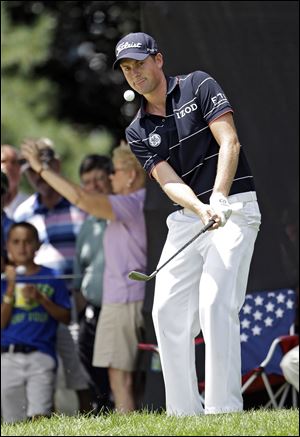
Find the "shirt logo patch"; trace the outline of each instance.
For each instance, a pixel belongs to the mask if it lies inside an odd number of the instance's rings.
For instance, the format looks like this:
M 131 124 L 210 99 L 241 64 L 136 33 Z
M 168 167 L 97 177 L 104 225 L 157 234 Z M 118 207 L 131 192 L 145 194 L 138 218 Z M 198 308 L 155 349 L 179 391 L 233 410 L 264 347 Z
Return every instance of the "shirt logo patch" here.
M 196 103 L 193 103 L 188 106 L 187 105 L 184 109 L 177 112 L 176 113 L 178 119 L 180 119 L 184 117 L 186 115 L 192 112 L 193 111 L 195 111 L 198 107 Z
M 225 95 L 226 94 L 220 93 L 219 93 L 210 99 L 212 100 L 214 106 L 219 105 L 217 104 L 223 103 L 228 101 Z
M 160 145 L 161 141 L 161 136 L 158 134 L 153 134 L 149 136 L 149 142 L 152 147 L 158 147 Z

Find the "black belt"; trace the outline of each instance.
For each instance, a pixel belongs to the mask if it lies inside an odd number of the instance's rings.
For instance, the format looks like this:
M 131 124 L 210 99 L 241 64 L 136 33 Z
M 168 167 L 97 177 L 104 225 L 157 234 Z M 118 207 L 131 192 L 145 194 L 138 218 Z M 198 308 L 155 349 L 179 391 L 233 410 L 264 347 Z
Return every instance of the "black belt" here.
M 27 354 L 32 352 L 37 351 L 37 348 L 31 346 L 20 344 L 9 344 L 11 345 L 1 346 L 1 353 L 7 353 L 5 352 L 14 353 L 23 353 Z

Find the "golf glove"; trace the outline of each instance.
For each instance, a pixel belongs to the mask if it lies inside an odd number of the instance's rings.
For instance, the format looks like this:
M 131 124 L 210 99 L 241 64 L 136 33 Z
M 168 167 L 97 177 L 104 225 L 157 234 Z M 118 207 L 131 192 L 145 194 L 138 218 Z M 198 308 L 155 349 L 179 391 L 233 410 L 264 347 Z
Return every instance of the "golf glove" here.
M 215 213 L 219 215 L 221 219 L 221 226 L 224 226 L 229 218 L 232 212 L 232 210 L 230 205 L 227 199 L 223 194 L 219 193 L 213 193 L 210 198 L 210 206 L 214 209 Z

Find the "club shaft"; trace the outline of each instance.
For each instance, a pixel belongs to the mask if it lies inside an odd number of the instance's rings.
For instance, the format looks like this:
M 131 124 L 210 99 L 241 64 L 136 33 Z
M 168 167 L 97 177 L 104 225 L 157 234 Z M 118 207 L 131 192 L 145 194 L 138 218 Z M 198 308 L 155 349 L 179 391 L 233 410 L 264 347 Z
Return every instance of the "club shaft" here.
M 155 275 L 166 265 L 172 260 L 181 252 L 192 243 L 202 234 L 208 230 L 215 222 L 215 220 L 211 219 L 195 236 L 186 243 L 174 254 L 163 264 L 155 271 Z

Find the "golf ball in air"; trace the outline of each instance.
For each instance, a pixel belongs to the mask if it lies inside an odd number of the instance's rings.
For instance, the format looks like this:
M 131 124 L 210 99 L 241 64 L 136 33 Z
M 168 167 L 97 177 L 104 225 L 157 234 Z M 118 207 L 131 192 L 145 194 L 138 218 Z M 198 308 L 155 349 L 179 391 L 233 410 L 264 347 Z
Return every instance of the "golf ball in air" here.
M 124 99 L 129 102 L 133 101 L 135 97 L 135 93 L 131 90 L 126 90 L 123 95 Z

